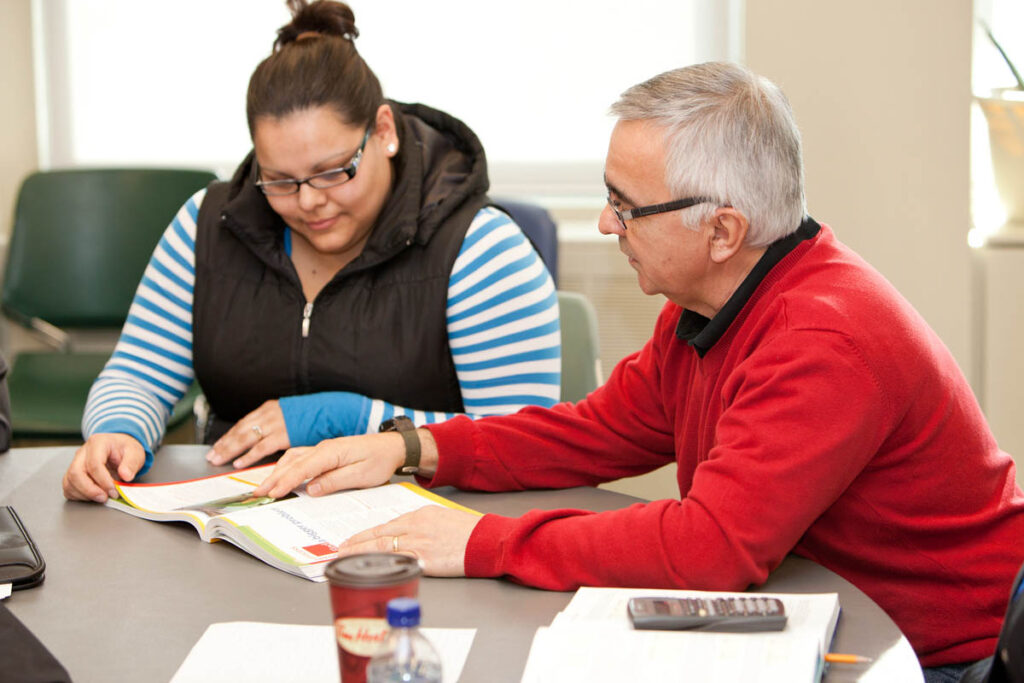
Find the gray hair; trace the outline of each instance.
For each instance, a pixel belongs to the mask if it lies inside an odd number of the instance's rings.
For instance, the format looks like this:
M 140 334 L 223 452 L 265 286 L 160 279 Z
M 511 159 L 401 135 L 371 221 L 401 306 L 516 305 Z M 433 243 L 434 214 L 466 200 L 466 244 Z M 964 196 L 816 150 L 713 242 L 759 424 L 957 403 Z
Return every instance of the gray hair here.
M 690 196 L 705 196 L 741 211 L 750 221 L 746 244 L 763 247 L 796 230 L 806 214 L 800 134 L 787 99 L 775 84 L 739 65 L 722 62 L 708 62 L 663 73 L 626 90 L 612 106 L 610 112 L 621 120 L 646 120 L 665 129 L 666 156 L 665 183 L 675 193 L 672 199 Z M 712 216 L 716 206 L 701 204 L 680 213 L 685 226 L 694 229 Z

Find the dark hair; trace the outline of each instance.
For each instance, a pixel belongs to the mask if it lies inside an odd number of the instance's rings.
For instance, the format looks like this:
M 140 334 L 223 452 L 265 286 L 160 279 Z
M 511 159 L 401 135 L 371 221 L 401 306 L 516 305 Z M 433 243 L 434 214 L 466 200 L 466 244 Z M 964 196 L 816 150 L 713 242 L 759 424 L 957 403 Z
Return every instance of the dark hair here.
M 296 111 L 326 105 L 334 108 L 343 120 L 349 125 L 365 125 L 374 122 L 378 107 L 383 101 L 383 93 L 378 79 L 356 50 L 353 40 L 359 35 L 351 8 L 346 4 L 329 0 L 285 0 L 292 14 L 292 21 L 278 30 L 272 54 L 260 63 L 250 79 L 247 96 L 247 119 L 251 136 L 254 131 L 255 120 L 263 116 L 279 118 Z

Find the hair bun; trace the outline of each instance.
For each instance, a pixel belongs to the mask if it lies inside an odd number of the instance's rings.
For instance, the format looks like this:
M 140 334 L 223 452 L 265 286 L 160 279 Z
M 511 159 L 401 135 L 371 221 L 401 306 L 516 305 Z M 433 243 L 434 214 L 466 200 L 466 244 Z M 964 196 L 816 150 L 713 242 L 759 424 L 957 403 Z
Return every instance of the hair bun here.
M 316 0 L 310 4 L 307 0 L 285 0 L 292 15 L 292 21 L 279 29 L 274 44 L 275 51 L 290 43 L 312 39 L 318 36 L 334 36 L 353 41 L 359 34 L 355 24 L 354 13 L 347 4 L 333 0 Z

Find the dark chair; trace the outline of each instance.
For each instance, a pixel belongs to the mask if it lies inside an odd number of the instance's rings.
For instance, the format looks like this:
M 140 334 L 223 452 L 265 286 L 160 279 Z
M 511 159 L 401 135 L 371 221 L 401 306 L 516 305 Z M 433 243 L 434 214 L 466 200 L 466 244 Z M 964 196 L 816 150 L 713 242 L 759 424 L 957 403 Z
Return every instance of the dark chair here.
M 193 170 L 141 169 L 43 171 L 29 176 L 19 189 L 3 281 L 2 308 L 7 318 L 27 328 L 55 350 L 22 352 L 12 358 L 9 378 L 14 438 L 74 438 L 81 434 L 81 420 L 88 389 L 109 356 L 111 349 L 85 352 L 77 350 L 73 332 L 110 331 L 112 338 L 123 324 L 142 273 L 162 233 L 187 198 L 216 178 L 212 172 Z M 179 422 L 190 414 L 195 388 L 175 410 L 172 419 Z
M 601 369 L 596 311 L 590 301 L 583 295 L 575 292 L 559 291 L 558 296 L 560 315 L 562 360 L 560 401 L 576 402 L 584 398 L 603 382 Z
M 558 249 L 557 226 L 547 210 L 538 205 L 505 198 L 494 198 L 493 202 L 499 208 L 505 211 L 517 223 L 534 246 L 550 273 L 556 287 L 558 286 Z
M 968 669 L 961 678 L 961 683 L 1024 683 L 1024 566 L 1022 566 L 1011 589 L 1010 600 L 998 640 L 995 655 L 979 662 Z

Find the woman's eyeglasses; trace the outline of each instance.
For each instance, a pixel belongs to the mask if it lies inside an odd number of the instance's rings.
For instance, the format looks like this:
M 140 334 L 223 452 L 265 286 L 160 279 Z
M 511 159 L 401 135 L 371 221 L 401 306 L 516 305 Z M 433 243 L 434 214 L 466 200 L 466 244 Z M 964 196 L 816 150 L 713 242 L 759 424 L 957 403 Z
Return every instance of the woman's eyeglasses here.
M 343 184 L 354 178 L 363 156 L 364 149 L 372 129 L 368 127 L 359 147 L 347 165 L 325 171 L 300 179 L 287 179 L 268 181 L 259 180 L 254 183 L 267 196 L 284 196 L 298 193 L 302 184 L 308 184 L 315 189 L 325 189 Z

